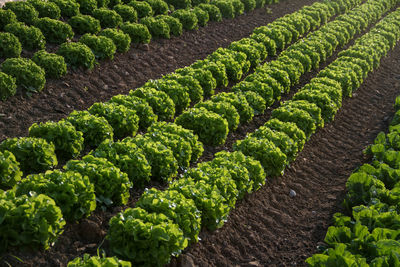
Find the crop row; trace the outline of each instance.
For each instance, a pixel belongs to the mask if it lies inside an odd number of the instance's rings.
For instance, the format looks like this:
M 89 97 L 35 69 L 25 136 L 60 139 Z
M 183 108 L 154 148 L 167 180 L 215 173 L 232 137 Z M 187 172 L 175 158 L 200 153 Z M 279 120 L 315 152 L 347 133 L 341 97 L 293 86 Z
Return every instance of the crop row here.
M 281 94 L 289 92 L 291 87 L 298 83 L 301 76 L 313 69 L 317 69 L 320 63 L 325 62 L 327 58 L 331 56 L 337 47 L 342 47 L 358 34 L 380 18 L 390 7 L 381 1 L 367 1 L 366 3 L 338 17 L 333 21 L 328 23 L 292 45 L 279 55 L 277 59 L 256 68 L 254 72 L 232 88 L 233 93 L 223 93 L 213 96 L 210 100 L 199 103 L 176 118 L 175 122 L 185 128 L 193 130 L 199 137 L 200 141 L 207 145 L 219 145 L 224 144 L 229 132 L 235 130 L 239 124 L 251 121 L 254 113 L 263 113 L 265 109 L 281 99 Z M 245 51 L 250 64 L 258 65 L 256 61 L 251 60 L 258 59 L 255 48 L 253 51 Z M 267 27 L 256 28 L 255 33 L 261 33 L 269 31 Z M 311 97 L 309 93 L 304 93 L 297 99 Z M 317 82 L 324 85 L 324 79 Z M 286 36 L 282 36 L 282 45 Z M 329 119 L 334 119 L 331 113 Z
M 146 190 L 136 204 L 137 208 L 129 208 L 111 219 L 107 237 L 111 251 L 118 256 L 135 264 L 147 266 L 161 266 L 169 260 L 170 255 L 177 255 L 190 243 L 196 239 L 201 227 L 213 229 L 219 225 L 209 225 L 210 204 L 220 203 L 215 198 L 215 192 L 219 192 L 223 198 L 222 202 L 230 209 L 234 207 L 236 200 L 241 198 L 244 194 L 258 189 L 266 181 L 262 178 L 269 174 L 261 172 L 283 165 L 281 159 L 293 155 L 292 151 L 301 149 L 312 133 L 307 133 L 308 125 L 323 127 L 323 119 L 320 114 L 325 110 L 358 88 L 370 72 L 379 65 L 379 61 L 393 47 L 400 38 L 400 8 L 387 16 L 368 33 L 356 41 L 355 45 L 347 50 L 334 62 L 321 72 L 334 69 L 342 72 L 334 78 L 318 77 L 313 80 L 331 80 L 331 85 L 324 85 L 314 90 L 320 97 L 304 100 L 293 100 L 289 103 L 303 103 L 301 107 L 291 109 L 284 105 L 274 111 L 270 120 L 252 135 L 234 145 L 235 152 L 219 152 L 212 161 L 201 163 L 195 168 L 188 170 L 181 179 L 174 181 L 165 192 L 154 189 Z M 381 194 L 388 201 L 393 201 L 398 199 L 395 185 L 399 177 L 394 170 L 388 182 L 385 178 L 385 186 L 392 185 L 393 191 L 385 189 L 383 183 L 372 175 L 381 172 L 368 167 L 369 177 L 360 185 L 360 179 L 354 179 L 350 200 L 359 204 L 367 202 L 375 206 L 383 216 L 371 223 L 385 223 L 394 230 L 381 230 L 371 234 L 370 238 L 384 238 L 390 235 L 397 236 L 396 213 L 388 210 L 390 204 L 376 203 L 375 196 Z M 328 236 L 329 240 L 335 245 L 340 239 L 350 248 L 358 249 L 350 259 L 359 258 L 359 251 L 372 249 L 376 251 L 375 255 L 381 256 L 378 266 L 396 266 L 390 263 L 398 259 L 393 251 L 398 243 L 380 241 L 381 246 L 361 247 L 357 236 L 349 241 L 351 230 L 342 228 L 335 228 L 336 236 Z M 391 145 L 396 145 L 399 131 L 393 130 L 393 135 L 383 136 L 369 149 L 374 152 L 374 157 L 398 169 L 398 152 L 391 149 Z M 331 263 L 354 263 L 354 266 L 363 261 L 346 261 L 345 246 L 341 245 L 336 251 L 330 250 L 331 258 L 321 256 L 316 259 L 315 266 L 325 266 Z M 355 66 L 363 70 L 356 78 L 349 91 L 348 84 L 342 82 L 353 75 L 344 73 Z M 361 206 L 361 220 L 369 226 L 375 214 Z M 375 61 L 357 53 L 349 54 L 367 47 L 373 49 L 380 48 L 372 54 Z M 348 218 L 337 216 L 339 223 L 352 227 L 356 227 Z M 356 228 L 354 235 L 365 236 L 368 227 Z M 86 256 L 86 261 L 79 258 L 73 261 L 74 266 L 82 266 L 90 257 Z M 214 186 L 213 193 L 205 194 L 204 185 Z M 221 222 L 228 214 L 220 213 L 220 220 L 211 222 Z M 293 97 L 306 91 L 312 91 L 306 86 Z M 213 206 L 210 210 L 222 212 L 220 208 Z M 286 116 L 276 115 L 286 111 Z M 322 103 L 321 98 L 329 100 Z M 395 205 L 391 210 L 398 210 Z M 387 174 L 388 167 L 383 172 Z M 254 164 L 249 164 L 250 159 Z
M 60 172 L 51 172 L 53 173 L 48 173 L 43 175 L 39 175 L 35 177 L 37 178 L 31 180 L 42 181 L 37 183 L 38 184 L 45 183 L 43 182 L 47 179 L 43 179 L 45 178 L 56 181 L 62 182 L 74 180 L 74 179 L 70 178 L 75 175 L 70 174 L 68 175 L 61 175 Z M 80 199 L 82 206 L 78 208 L 74 207 L 71 208 L 71 206 L 66 208 L 64 207 L 66 211 L 72 211 L 75 217 L 75 214 L 79 214 L 77 215 L 80 216 L 82 215 L 78 213 L 80 212 L 84 212 L 86 207 L 89 211 L 92 207 L 93 209 L 93 205 L 90 201 L 88 205 L 88 201 L 82 201 L 82 199 Z M 93 169 L 95 165 L 94 162 L 93 158 L 88 157 L 87 159 L 82 162 L 79 162 L 79 164 L 75 164 L 75 167 L 81 165 L 80 168 L 85 168 L 81 166 L 84 164 L 83 163 L 90 165 L 91 163 L 90 168 Z M 67 193 L 63 192 L 58 195 L 62 196 L 58 198 L 59 201 L 66 198 L 68 195 L 68 199 L 73 199 L 72 195 L 71 197 L 71 193 L 69 194 L 65 194 Z M 104 201 L 106 203 L 110 201 L 110 198 L 103 198 L 102 201 Z M 120 195 L 121 199 L 119 200 L 113 200 L 116 201 L 123 201 L 123 196 L 121 197 Z M 87 180 L 83 179 L 81 179 L 83 182 L 83 184 L 85 184 L 85 180 L 87 183 Z M 224 221 L 220 219 L 216 221 L 220 223 Z M 54 228 L 55 233 L 52 234 L 56 235 L 57 233 L 56 228 Z M 74 184 L 78 186 L 75 188 L 79 188 L 79 183 L 76 183 Z M 110 188 L 105 187 L 106 190 L 103 191 L 106 191 L 110 189 Z M 118 177 L 118 173 L 115 175 L 114 173 L 114 177 Z M 75 183 L 69 183 L 71 189 L 71 185 Z M 54 193 L 54 187 L 50 190 L 53 191 Z M 243 189 L 241 189 L 242 194 L 244 193 Z M 80 185 L 81 189 L 82 188 L 82 184 L 81 182 Z M 89 185 L 88 183 L 84 186 L 88 186 Z M 43 189 L 46 190 L 50 191 L 49 189 L 45 189 L 47 188 Z M 111 187 L 114 185 L 107 185 Z M 29 182 L 25 183 L 29 185 Z M 86 194 L 82 194 L 83 197 Z M 77 178 L 78 177 L 75 177 L 75 181 Z M 259 179 L 257 179 L 260 181 L 263 181 Z M 46 187 L 46 182 L 44 186 Z M 78 195 L 77 193 L 75 196 Z M 99 159 L 98 163 L 100 161 Z M 27 186 L 28 188 L 30 187 L 28 186 Z M 249 188 L 248 185 L 247 188 Z M 77 197 L 74 198 L 77 199 Z M 115 155 L 115 150 L 114 153 Z M 11 169 L 13 168 L 8 168 Z M 119 179 L 122 180 L 124 179 Z M 250 190 L 252 189 L 247 189 Z M 35 190 L 30 190 L 33 191 Z
M 112 59 L 117 51 L 122 53 L 128 51 L 132 43 L 149 43 L 152 38 L 168 38 L 172 35 L 178 36 L 182 34 L 182 29 L 191 30 L 206 25 L 209 20 L 220 21 L 224 18 L 232 18 L 243 13 L 265 5 L 265 0 L 237 0 L 199 1 L 199 5 L 190 10 L 191 1 L 172 1 L 176 6 L 189 9 L 179 9 L 169 14 L 170 10 L 168 3 L 161 0 L 133 1 L 122 4 L 121 0 L 109 2 L 92 0 L 55 0 L 47 2 L 39 0 L 30 0 L 26 2 L 8 2 L 0 12 L 0 29 L 6 32 L 0 32 L 0 58 L 7 58 L 1 66 L 0 81 L 0 99 L 4 100 L 16 93 L 17 86 L 31 93 L 41 91 L 44 87 L 47 78 L 59 78 L 67 73 L 67 65 L 73 68 L 81 67 L 91 69 L 95 65 L 95 60 Z M 30 51 L 38 50 L 31 59 L 19 58 L 23 48 Z M 46 43 L 60 45 L 56 54 L 44 51 Z M 77 42 L 70 42 L 75 34 L 82 35 Z M 269 4 L 276 0 L 267 0 Z
M 95 195 L 100 205 L 118 205 L 125 204 L 129 196 L 128 189 L 133 185 L 138 187 L 146 183 L 150 178 L 167 181 L 176 175 L 178 167 L 187 168 L 191 160 L 195 161 L 202 153 L 202 144 L 194 146 L 185 141 L 196 143 L 196 140 L 181 140 L 179 135 L 176 135 L 176 131 L 171 134 L 165 135 L 166 129 L 154 129 L 154 125 L 146 135 L 135 138 L 129 138 L 120 142 L 104 141 L 92 154 L 97 157 L 106 158 L 110 162 L 88 156 L 79 161 L 68 162 L 65 174 L 57 171 L 39 175 L 31 175 L 18 184 L 18 195 L 32 191 L 46 194 L 53 198 L 61 209 L 64 218 L 68 220 L 77 220 L 91 213 L 95 207 Z M 30 135 L 42 137 L 47 136 L 53 137 L 52 142 L 57 148 L 58 157 L 70 157 L 76 155 L 82 147 L 78 144 L 83 142 L 82 134 L 73 131 L 72 127 L 64 122 L 60 122 L 56 124 L 48 124 L 41 127 L 34 125 L 30 130 Z M 13 151 L 18 159 L 31 156 L 28 146 L 32 145 L 33 139 L 29 138 L 23 140 L 11 139 L 2 143 L 3 148 Z M 43 163 L 43 160 L 33 161 L 26 158 L 21 165 L 23 170 L 35 167 L 31 164 Z M 72 120 L 81 119 L 81 124 L 87 125 L 89 113 L 83 114 L 72 114 Z M 76 189 L 72 192 L 60 187 L 56 191 L 57 185 L 50 186 L 45 180 L 51 180 L 53 184 L 61 183 L 70 185 L 69 190 Z M 4 186 L 9 187 L 15 185 L 16 179 L 5 179 Z M 121 97 L 114 97 L 113 100 L 117 103 L 125 103 Z M 90 137 L 97 138 L 102 137 L 97 132 L 89 133 Z M 8 174 L 8 178 L 21 174 L 15 171 Z M 6 155 L 9 162 L 16 162 L 10 155 Z M 120 168 L 122 172 L 116 171 L 113 164 Z M 79 176 L 67 171 L 75 171 L 80 173 Z M 85 174 L 89 179 L 85 179 L 80 176 Z M 106 129 L 105 134 L 109 136 L 110 131 Z M 65 195 L 69 196 L 70 201 L 66 201 Z M 122 131 L 114 125 L 114 129 Z M 116 125 L 121 125 L 117 120 Z M 7 168 L 11 171 L 15 168 Z M 49 159 L 54 161 L 55 157 Z M 160 132 L 165 134 L 156 134 Z
M 399 266 L 399 252 L 400 244 L 398 240 L 400 215 L 399 210 L 400 154 L 400 97 L 396 97 L 395 106 L 396 112 L 390 124 L 388 133 L 379 133 L 372 145 L 368 146 L 364 153 L 372 157 L 372 162 L 360 166 L 349 178 L 346 184 L 347 193 L 344 200 L 343 205 L 348 216 L 341 213 L 334 214 L 333 225 L 328 228 L 324 241 L 327 245 L 321 254 L 316 254 L 306 260 L 309 266 L 328 266 L 335 262 L 339 262 L 351 266 Z
M 7 197 L 7 202 L 14 197 L 15 202 L 4 204 L 11 210 L 15 210 L 17 215 L 24 214 L 30 200 L 39 208 L 42 204 L 47 203 L 48 207 L 39 212 L 33 212 L 38 220 L 44 223 L 43 227 L 48 230 L 40 233 L 29 230 L 29 233 L 17 235 L 13 232 L 3 240 L 3 249 L 10 245 L 37 245 L 48 247 L 62 231 L 62 227 L 65 223 L 61 216 L 61 212 L 66 219 L 73 221 L 88 215 L 95 208 L 96 202 L 95 196 L 102 205 L 125 204 L 129 195 L 128 190 L 133 184 L 139 186 L 143 184 L 151 177 L 165 181 L 170 180 L 176 173 L 178 166 L 186 169 L 191 161 L 196 161 L 202 152 L 202 145 L 190 131 L 174 124 L 154 123 L 150 120 L 151 127 L 146 134 L 133 138 L 129 137 L 119 142 L 114 142 L 107 140 L 88 156 L 79 161 L 69 161 L 65 167 L 66 172 L 55 171 L 29 176 L 18 184 L 16 190 L 10 190 L 7 194 L 13 197 Z M 103 140 L 101 136 L 110 137 L 113 128 L 107 128 L 107 122 L 114 122 L 109 115 L 111 108 L 98 103 L 91 108 L 104 116 L 105 120 L 93 120 L 89 112 L 78 112 L 71 114 L 69 120 L 75 120 L 81 123 L 76 123 L 88 131 L 83 131 L 86 139 L 82 138 L 82 132 L 76 131 L 68 122 L 62 121 L 57 124 L 35 125 L 30 128 L 35 135 L 52 137 L 61 136 L 49 144 L 43 139 L 25 138 L 5 140 L 1 145 L 3 152 L 2 161 L 10 171 L 3 176 L 14 178 L 16 173 L 21 177 L 16 159 L 24 159 L 21 164 L 22 169 L 35 172 L 41 167 L 57 159 L 49 147 L 58 147 L 58 155 L 68 157 L 79 151 L 79 142 L 89 139 L 98 144 Z M 219 197 L 213 187 L 208 192 L 216 198 L 214 202 L 207 201 L 206 205 L 213 207 L 219 203 L 217 210 L 209 210 L 204 213 L 210 229 L 222 226 L 229 210 L 237 199 L 228 203 L 221 202 L 222 197 L 227 193 L 224 185 L 220 184 L 217 188 L 221 191 Z M 247 192 L 260 187 L 265 181 L 262 170 L 255 160 L 238 155 L 238 159 L 249 163 L 252 170 L 252 182 L 244 182 L 240 185 L 237 194 L 241 197 Z M 124 115 L 120 117 L 126 121 L 127 108 L 123 109 L 117 105 L 112 107 Z M 54 200 L 42 195 L 26 197 L 25 193 L 34 192 L 50 195 Z M 118 96 L 112 99 L 116 103 L 124 103 L 129 106 L 123 96 Z M 137 104 L 145 115 L 150 109 L 143 102 Z M 114 128 L 120 130 L 115 132 L 123 136 L 121 123 L 117 122 Z M 9 179 L 3 186 L 10 187 L 15 185 L 16 180 Z M 43 217 L 46 213 L 53 214 L 47 221 Z M 235 183 L 227 180 L 228 185 L 235 187 Z M 327 14 L 323 12 L 317 12 L 313 14 Z M 28 204 L 20 208 L 21 203 Z M 8 149 L 14 153 L 4 152 Z M 61 207 L 61 211 L 55 204 Z M 36 198 L 41 199 L 36 202 Z M 68 142 L 64 140 L 73 140 Z
M 98 103 L 93 105 L 88 111 L 74 112 L 66 119 L 57 123 L 34 124 L 29 131 L 31 137 L 25 138 L 12 138 L 4 141 L 0 144 L 2 151 L 6 151 L 3 160 L 6 172 L 2 181 L 2 188 L 7 189 L 15 186 L 22 176 L 22 172 L 18 168 L 18 164 L 25 175 L 45 170 L 52 166 L 57 165 L 57 158 L 64 160 L 78 156 L 85 143 L 90 147 L 98 147 L 92 154 L 98 157 L 106 158 L 128 175 L 129 183 L 124 178 L 119 181 L 126 183 L 125 190 L 121 191 L 106 190 L 107 184 L 97 185 L 96 195 L 99 202 L 107 205 L 127 203 L 127 190 L 133 185 L 137 187 L 143 186 L 150 178 L 167 181 L 176 175 L 178 167 L 184 169 L 188 167 L 190 162 L 195 162 L 202 153 L 202 145 L 186 130 L 177 126 L 172 126 L 173 130 L 172 135 L 166 136 L 165 132 L 169 131 L 156 126 L 155 122 L 157 117 L 153 112 L 156 106 L 151 107 L 144 101 L 137 97 L 114 96 L 108 105 Z M 113 132 L 118 139 L 135 134 L 139 125 L 143 130 L 152 125 L 147 134 L 133 139 L 134 142 L 113 142 Z M 92 204 L 86 209 L 76 209 L 79 215 L 71 215 L 66 212 L 65 217 L 71 220 L 78 219 L 89 214 L 94 208 Z M 109 167 L 106 163 L 85 157 L 83 160 L 84 164 L 104 164 L 104 169 Z M 151 88 L 153 100 L 147 102 L 156 104 L 163 103 L 155 97 L 157 91 Z M 44 178 L 37 176 L 28 176 L 32 180 Z M 181 140 L 181 135 L 190 137 L 190 140 Z M 185 81 L 175 73 L 172 77 Z M 144 95 L 145 91 L 137 89 L 134 93 L 138 92 Z M 132 110 L 138 111 L 139 120 Z M 167 94 L 158 94 L 168 99 Z M 173 86 L 171 93 L 176 93 Z M 128 122 L 135 122 L 133 127 Z M 199 70 L 195 73 L 204 73 Z M 224 68 L 222 73 L 226 76 Z M 158 112 L 159 117 L 163 113 Z M 71 202 L 72 208 L 75 202 Z M 160 135 L 157 131 L 164 133 Z
M 65 121 L 44 123 L 32 125 L 29 132 L 30 138 L 13 138 L 5 140 L 0 146 L 5 150 L 13 151 L 21 165 L 21 169 L 25 175 L 46 170 L 58 164 L 58 159 L 65 160 L 77 157 L 85 146 L 95 148 L 103 141 L 107 139 L 122 139 L 123 137 L 135 135 L 138 129 L 144 130 L 157 120 L 169 120 L 186 108 L 191 103 L 196 103 L 213 94 L 216 86 L 227 86 L 228 80 L 237 81 L 242 77 L 243 73 L 247 73 L 250 66 L 246 54 L 238 51 L 254 51 L 254 47 L 261 47 L 264 52 L 261 56 L 257 49 L 258 60 L 267 56 L 265 45 L 272 55 L 276 54 L 276 43 L 279 43 L 281 48 L 286 46 L 291 41 L 283 42 L 281 30 L 285 20 L 278 20 L 269 25 L 270 32 L 254 33 L 251 38 L 245 38 L 232 44 L 230 49 L 219 49 L 207 59 L 195 62 L 192 66 L 181 69 L 158 80 L 148 82 L 144 86 L 133 91 L 128 95 L 115 96 L 107 103 L 96 103 L 87 111 L 73 111 Z M 289 22 L 295 18 L 301 18 L 304 23 L 294 22 L 300 27 L 302 35 L 312 28 L 309 23 L 305 23 L 310 16 L 303 15 L 301 11 L 314 15 L 315 27 L 322 23 L 326 22 L 328 15 L 332 16 L 327 4 L 315 4 L 310 7 L 304 8 L 300 11 L 285 17 Z M 250 112 L 249 117 L 253 116 L 252 111 L 246 100 L 241 96 L 239 106 L 244 105 Z M 228 96 L 235 100 L 236 94 L 229 94 Z M 260 37 L 263 42 L 257 42 Z M 337 13 L 341 9 L 337 6 Z M 284 25 L 290 26 L 288 22 Z

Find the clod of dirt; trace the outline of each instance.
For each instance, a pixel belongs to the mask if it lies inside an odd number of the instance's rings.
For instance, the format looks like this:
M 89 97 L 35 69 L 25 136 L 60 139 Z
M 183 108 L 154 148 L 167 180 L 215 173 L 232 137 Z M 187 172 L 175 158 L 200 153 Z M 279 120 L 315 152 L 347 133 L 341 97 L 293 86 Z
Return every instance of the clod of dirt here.
M 86 219 L 84 219 L 80 224 L 79 232 L 82 237 L 87 241 L 92 242 L 97 242 L 101 241 L 105 234 L 105 233 L 97 223 L 93 221 Z
M 178 266 L 181 267 L 194 267 L 197 265 L 195 265 L 193 260 L 190 256 L 186 255 L 181 255 L 178 260 Z

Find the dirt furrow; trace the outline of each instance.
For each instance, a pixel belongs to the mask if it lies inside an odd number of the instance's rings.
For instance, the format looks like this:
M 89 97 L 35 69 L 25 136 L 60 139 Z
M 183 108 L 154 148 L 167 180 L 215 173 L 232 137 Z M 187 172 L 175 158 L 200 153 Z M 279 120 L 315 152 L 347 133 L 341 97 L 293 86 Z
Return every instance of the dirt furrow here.
M 332 215 L 341 210 L 341 203 L 345 194 L 345 182 L 354 169 L 366 161 L 362 152 L 365 147 L 372 142 L 378 133 L 387 129 L 388 120 L 393 116 L 393 105 L 395 97 L 400 94 L 400 46 L 398 45 L 382 62 L 381 66 L 367 78 L 361 88 L 355 92 L 354 96 L 343 101 L 343 106 L 336 116 L 335 121 L 318 131 L 307 144 L 297 159 L 286 172 L 283 177 L 268 181 L 267 185 L 257 192 L 246 197 L 231 214 L 227 224 L 221 229 L 215 232 L 206 232 L 201 233 L 202 242 L 190 247 L 182 257 L 191 257 L 197 266 L 305 266 L 304 260 L 317 251 L 317 245 L 322 241 L 331 222 Z M 288 195 L 291 189 L 296 192 L 295 198 Z
M 185 32 L 181 37 L 174 37 L 169 40 L 153 40 L 149 45 L 145 45 L 132 49 L 126 53 L 117 55 L 112 61 L 103 61 L 91 71 L 78 70 L 72 71 L 61 80 L 49 80 L 45 88 L 41 93 L 35 94 L 29 98 L 19 93 L 5 102 L 0 102 L 0 141 L 8 137 L 22 136 L 27 135 L 27 130 L 32 123 L 53 120 L 58 120 L 65 117 L 74 109 L 80 110 L 85 109 L 97 101 L 106 101 L 114 95 L 122 93 L 128 93 L 130 89 L 137 88 L 150 79 L 155 79 L 178 68 L 189 65 L 198 59 L 202 59 L 220 47 L 226 47 L 233 41 L 249 36 L 254 28 L 271 22 L 277 18 L 300 9 L 302 6 L 312 4 L 315 0 L 284 0 L 277 4 L 269 5 L 265 8 L 255 10 L 232 20 L 226 20 L 222 22 L 210 22 L 208 26 L 195 31 Z

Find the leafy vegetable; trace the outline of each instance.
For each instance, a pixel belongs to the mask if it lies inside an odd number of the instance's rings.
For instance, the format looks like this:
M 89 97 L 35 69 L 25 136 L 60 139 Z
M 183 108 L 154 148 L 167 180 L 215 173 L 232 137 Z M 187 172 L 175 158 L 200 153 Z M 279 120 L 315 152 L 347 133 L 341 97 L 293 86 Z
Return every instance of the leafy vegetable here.
M 175 123 L 187 129 L 191 130 L 199 136 L 199 140 L 207 145 L 216 146 L 224 144 L 228 134 L 228 123 L 226 119 L 219 115 L 202 107 L 198 108 L 192 108 L 184 112 L 176 118 Z
M 94 68 L 95 56 L 89 47 L 84 44 L 72 42 L 73 43 L 65 43 L 61 44 L 61 45 L 57 52 L 60 56 L 63 56 L 67 65 L 73 67 L 73 68 L 82 67 L 89 69 L 90 69 Z
M 177 224 L 183 232 L 185 237 L 190 243 L 194 243 L 199 240 L 198 236 L 200 231 L 201 215 L 200 211 L 197 208 L 193 200 L 185 198 L 182 194 L 177 191 L 169 189 L 170 190 L 160 191 L 154 188 L 146 189 L 140 198 L 137 203 L 137 207 L 142 208 L 148 212 L 163 214 Z
M 92 51 L 96 58 L 101 60 L 108 59 L 113 59 L 116 52 L 116 47 L 112 40 L 110 38 L 103 36 L 98 36 L 91 34 L 87 33 L 82 36 L 79 40 L 79 42 L 84 44 L 88 46 Z
M 44 139 L 40 138 L 24 137 L 14 138 L 7 139 L 0 143 L 0 151 L 4 152 L 6 150 L 10 151 L 15 156 L 16 160 L 20 163 L 20 167 L 24 174 L 28 174 L 34 172 L 38 172 L 46 170 L 55 166 L 58 164 L 55 152 L 55 148 L 53 144 L 49 143 Z
M 83 142 L 84 144 L 83 134 L 75 129 L 75 127 L 71 123 L 62 120 L 58 122 L 34 123 L 29 129 L 29 136 L 32 137 L 42 138 L 46 140 L 50 143 L 54 144 L 56 153 L 58 158 L 63 159 L 68 159 L 77 157 L 83 149 Z
M 96 158 L 90 155 L 89 155 L 82 158 L 82 160 L 72 160 L 68 162 L 64 168 L 68 171 L 72 171 L 80 173 L 83 176 L 87 176 L 92 184 L 94 185 L 94 191 L 96 195 L 96 200 L 101 203 L 107 206 L 114 205 L 125 205 L 128 201 L 130 195 L 129 190 L 132 186 L 127 174 L 123 172 L 112 163 L 103 158 Z
M 69 122 L 76 128 L 76 130 L 83 133 L 84 143 L 91 147 L 96 147 L 103 141 L 107 139 L 113 139 L 114 134 L 113 129 L 108 122 L 104 117 L 96 116 L 91 114 L 87 111 L 74 111 L 65 119 Z
M 58 236 L 62 234 L 65 223 L 59 207 L 57 207 L 53 199 L 42 194 L 33 194 L 17 196 L 13 190 L 6 192 L 0 191 L 0 213 L 2 213 L 0 227 L 0 251 L 5 251 L 12 247 L 39 247 L 47 249 L 51 246 Z
M 22 176 L 22 172 L 20 171 L 19 164 L 16 160 L 15 156 L 10 152 L 6 150 L 4 152 L 0 152 L 0 188 L 3 189 L 8 189 L 13 187 L 20 181 Z
M 6 32 L 9 32 L 17 36 L 23 47 L 23 48 L 28 50 L 43 49 L 45 46 L 45 38 L 41 31 L 37 28 L 33 26 L 27 26 L 24 24 L 20 22 L 15 22 L 17 23 L 12 23 L 5 26 L 4 28 Z
M 44 87 L 46 81 L 45 76 L 45 71 L 31 60 L 26 58 L 7 58 L 1 65 L 1 70 L 5 73 L 15 78 L 17 86 L 26 90 L 28 94 L 33 92 L 37 92 L 41 91 Z
M 58 20 L 51 19 L 46 17 L 47 18 L 42 18 L 37 20 L 35 24 L 35 26 L 39 28 L 42 32 L 45 37 L 47 42 L 57 44 L 61 44 L 66 41 L 72 39 L 74 35 L 74 33 L 70 25 Z
M 12 96 L 16 94 L 16 90 L 17 86 L 16 83 L 16 79 L 11 76 L 6 74 L 2 72 L 0 72 L 0 100 L 6 100 L 7 98 Z
M 106 140 L 102 143 L 101 143 L 95 151 L 90 154 L 96 157 L 104 158 L 111 162 L 125 173 L 127 174 L 134 187 L 143 187 L 146 183 L 150 181 L 151 173 L 151 167 L 145 156 L 144 151 L 132 142 L 113 142 L 110 140 Z
M 113 103 L 95 103 L 87 110 L 93 115 L 104 117 L 113 128 L 114 130 L 114 136 L 119 139 L 120 139 L 126 136 L 134 136 L 137 132 L 139 125 L 139 118 L 134 110 L 129 109 L 124 106 Z
M 145 156 L 151 167 L 152 178 L 156 180 L 163 181 L 171 181 L 172 177 L 176 176 L 178 167 L 178 163 L 173 154 L 172 150 L 158 141 L 153 140 L 147 136 L 143 136 L 139 135 L 134 138 L 125 138 L 122 143 L 133 143 L 143 150 Z
M 97 266 L 118 267 L 131 267 L 131 263 L 127 261 L 120 260 L 116 257 L 105 257 L 105 255 L 102 256 L 104 257 L 95 256 L 91 256 L 88 254 L 84 254 L 82 258 L 78 257 L 73 260 L 69 262 L 68 261 L 67 267 L 88 267 Z
M 133 209 L 129 208 L 110 219 L 110 227 L 107 236 L 112 251 L 117 254 L 129 260 L 135 264 L 145 266 L 162 266 L 169 262 L 171 255 L 175 256 L 180 254 L 183 249 L 188 245 L 187 239 L 185 239 L 183 233 L 175 223 L 163 214 L 149 213 L 140 208 Z
M 40 50 L 33 55 L 32 60 L 39 66 L 45 70 L 46 77 L 51 78 L 60 78 L 66 74 L 67 72 L 67 66 L 63 57 L 52 53 L 49 53 L 44 50 Z
M 94 186 L 90 181 L 88 177 L 72 171 L 62 172 L 58 170 L 53 171 L 48 171 L 45 173 L 29 175 L 18 184 L 15 190 L 17 196 L 21 196 L 33 192 L 40 194 L 44 194 L 52 198 L 62 211 L 63 216 L 66 220 L 75 221 L 88 216 L 96 208 L 96 204 L 94 190 Z

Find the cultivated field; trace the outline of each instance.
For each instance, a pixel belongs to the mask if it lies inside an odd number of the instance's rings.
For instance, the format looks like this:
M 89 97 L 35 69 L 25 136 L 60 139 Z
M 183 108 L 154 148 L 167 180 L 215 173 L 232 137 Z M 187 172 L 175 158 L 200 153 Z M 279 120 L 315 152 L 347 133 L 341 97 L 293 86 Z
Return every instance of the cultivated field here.
M 0 266 L 308 266 L 398 266 L 400 261 L 399 224 L 399 138 L 400 98 L 394 102 L 400 91 L 400 0 L 283 0 L 279 1 L 229 0 L 206 1 L 184 0 L 109 1 L 101 0 L 29 0 L 25 2 L 6 4 L 0 11 L 0 199 Z

